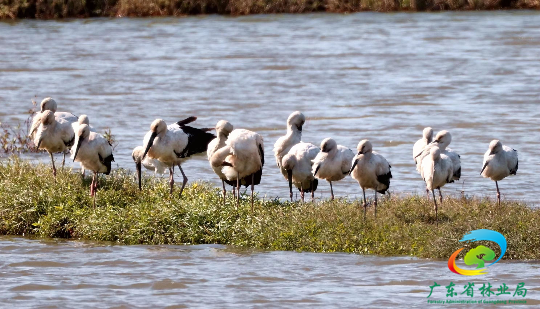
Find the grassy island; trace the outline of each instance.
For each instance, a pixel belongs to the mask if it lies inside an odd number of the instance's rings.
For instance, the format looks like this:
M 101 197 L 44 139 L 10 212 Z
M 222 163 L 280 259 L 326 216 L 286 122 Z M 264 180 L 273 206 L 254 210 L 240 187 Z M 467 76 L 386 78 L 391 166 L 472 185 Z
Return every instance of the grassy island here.
M 380 201 L 376 218 L 370 208 L 365 221 L 360 203 L 341 200 L 312 203 L 297 203 L 257 199 L 252 214 L 248 195 L 242 199 L 240 207 L 236 208 L 232 197 L 223 207 L 220 189 L 204 183 L 190 183 L 180 199 L 177 194 L 169 195 L 167 180 L 149 177 L 144 181 L 142 193 L 138 190 L 134 172 L 116 169 L 110 176 L 100 178 L 100 187 L 97 194 L 97 208 L 93 208 L 89 192 L 90 176 L 86 179 L 68 169 L 60 169 L 55 182 L 48 165 L 34 165 L 15 156 L 0 162 L 0 234 L 112 241 L 121 244 L 221 244 L 273 250 L 291 250 L 317 252 L 345 252 L 384 255 L 408 255 L 426 258 L 447 258 L 461 245 L 458 241 L 467 231 L 483 228 L 496 230 L 504 234 L 509 242 L 505 259 L 540 259 L 540 210 L 517 202 L 504 201 L 499 208 L 493 200 L 466 198 L 447 198 L 439 211 L 439 224 L 436 226 L 432 203 L 423 196 L 395 196 Z

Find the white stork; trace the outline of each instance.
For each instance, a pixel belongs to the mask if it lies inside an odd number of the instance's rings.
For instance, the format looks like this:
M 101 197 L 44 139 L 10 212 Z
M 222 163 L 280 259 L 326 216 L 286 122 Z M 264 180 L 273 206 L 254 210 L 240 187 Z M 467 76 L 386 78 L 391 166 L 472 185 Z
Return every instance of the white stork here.
M 111 163 L 114 161 L 113 150 L 108 140 L 101 135 L 95 132 L 91 132 L 89 126 L 85 124 L 79 125 L 76 137 L 75 144 L 71 151 L 73 161 L 80 162 L 83 168 L 93 172 L 92 185 L 91 183 L 90 193 L 93 198 L 93 204 L 95 208 L 95 196 L 97 188 L 98 178 L 98 172 L 109 176 L 111 169 Z
M 334 197 L 332 181 L 338 181 L 344 178 L 349 172 L 352 165 L 352 161 L 355 156 L 354 152 L 349 148 L 339 145 L 331 138 L 326 138 L 321 143 L 321 150 L 313 161 L 313 175 L 319 179 L 324 179 L 329 182 L 331 190 L 331 198 L 333 201 Z
M 217 137 L 210 142 L 208 146 L 207 152 L 207 156 L 211 167 L 217 176 L 222 180 L 223 191 L 223 202 L 225 206 L 226 193 L 225 182 L 233 187 L 233 197 L 234 195 L 234 189 L 238 181 L 232 180 L 228 180 L 224 173 L 222 171 L 223 166 L 221 162 L 217 162 L 217 165 L 212 165 L 212 157 L 216 151 L 226 146 L 226 142 L 230 133 L 234 130 L 233 125 L 227 121 L 221 119 L 215 126 Z
M 240 192 L 240 186 L 244 181 L 243 185 L 251 185 L 251 208 L 253 212 L 253 202 L 254 186 L 260 183 L 262 175 L 262 170 L 264 163 L 264 149 L 263 138 L 255 132 L 243 129 L 235 129 L 230 133 L 226 142 L 226 146 L 221 148 L 214 153 L 210 161 L 211 166 L 223 166 L 222 172 L 229 181 L 237 180 L 238 199 L 237 204 L 239 206 Z
M 182 169 L 181 164 L 189 157 L 194 154 L 205 152 L 210 141 L 216 137 L 213 134 L 206 132 L 213 129 L 199 129 L 185 125 L 196 120 L 196 117 L 190 117 L 176 123 L 167 126 L 164 120 L 160 119 L 154 120 L 150 126 L 150 130 L 145 136 L 143 144 L 145 148 L 142 159 L 144 160 L 147 155 L 151 158 L 158 160 L 169 168 L 170 176 L 170 192 L 172 195 L 174 182 L 174 167 L 178 166 L 183 176 L 183 183 L 179 195 L 181 196 L 188 179 Z
M 363 192 L 364 205 L 364 218 L 367 205 L 365 193 L 365 189 L 371 189 L 375 190 L 375 199 L 374 203 L 375 209 L 375 217 L 377 212 L 377 192 L 385 194 L 390 185 L 390 180 L 392 177 L 391 170 L 391 166 L 385 158 L 376 152 L 372 152 L 372 143 L 368 140 L 361 140 L 357 146 L 358 154 L 354 159 L 351 170 L 351 175 L 353 179 L 357 180 Z
M 318 185 L 318 180 L 313 176 L 312 171 L 313 162 L 320 150 L 320 148 L 310 143 L 300 142 L 292 147 L 289 151 L 287 155 L 284 156 L 280 165 L 286 172 L 286 178 L 289 182 L 290 196 L 292 202 L 293 200 L 292 184 L 294 184 L 300 192 L 302 201 L 304 201 L 304 193 L 308 193 L 311 192 L 312 199 L 314 202 L 314 193 Z
M 440 153 L 447 156 L 451 159 L 453 168 L 453 173 L 452 182 L 460 179 L 461 175 L 461 166 L 460 155 L 448 147 L 452 140 L 450 132 L 445 130 L 438 132 L 433 142 L 426 146 L 423 151 L 418 156 L 417 161 L 417 168 L 422 176 L 422 161 L 424 157 L 429 155 L 431 148 L 438 147 L 440 151 Z M 439 196 L 442 204 L 442 194 L 439 188 Z M 428 189 L 425 190 L 428 192 Z
M 159 160 L 153 159 L 147 156 L 143 159 L 144 152 L 145 150 L 143 146 L 138 146 L 133 149 L 132 154 L 133 161 L 135 162 L 138 182 L 139 190 L 142 190 L 142 180 L 141 176 L 142 172 L 142 167 L 143 165 L 146 169 L 154 172 L 154 174 L 163 174 L 167 166 L 160 162 Z
M 431 191 L 433 195 L 433 199 L 435 206 L 437 225 L 438 223 L 438 208 L 435 196 L 434 190 L 439 189 L 447 183 L 453 182 L 453 170 L 452 160 L 447 156 L 441 153 L 439 147 L 430 147 L 429 154 L 422 159 L 421 166 L 422 176 L 426 184 L 427 189 Z
M 413 147 L 413 159 L 415 160 L 415 164 L 417 161 L 417 157 L 423 150 L 426 146 L 432 142 L 433 138 L 433 129 L 430 127 L 425 127 L 423 131 L 423 137 L 416 142 Z
M 301 112 L 295 111 L 288 116 L 287 123 L 287 133 L 283 136 L 278 139 L 274 145 L 274 155 L 276 159 L 277 166 L 280 167 L 281 172 L 283 176 L 287 178 L 287 173 L 282 166 L 282 160 L 285 155 L 287 155 L 291 148 L 295 145 L 301 142 L 302 132 L 302 128 L 305 122 L 305 116 Z
M 52 111 L 46 110 L 40 116 L 40 123 L 34 135 L 34 143 L 38 149 L 43 149 L 47 151 L 51 157 L 53 174 L 56 178 L 56 166 L 55 168 L 53 153 L 57 153 L 59 152 L 64 153 L 73 146 L 75 139 L 75 134 L 71 123 L 63 119 L 56 119 Z
M 30 129 L 29 136 L 34 139 L 36 131 L 41 123 L 41 119 L 43 115 L 44 111 L 48 110 L 53 112 L 56 120 L 63 122 L 76 123 L 79 118 L 71 113 L 67 112 L 57 112 L 57 104 L 52 98 L 48 97 L 43 99 L 40 105 L 40 110 L 33 118 L 32 123 Z M 69 149 L 66 150 L 63 154 L 62 166 L 66 165 L 65 164 L 65 156 Z
M 490 178 L 491 180 L 495 181 L 497 190 L 497 197 L 498 205 L 500 205 L 500 193 L 498 185 L 498 181 L 499 181 L 510 175 L 516 175 L 518 168 L 518 154 L 516 150 L 504 145 L 498 140 L 494 140 L 490 142 L 488 151 L 484 154 L 484 160 L 481 175 L 486 178 Z

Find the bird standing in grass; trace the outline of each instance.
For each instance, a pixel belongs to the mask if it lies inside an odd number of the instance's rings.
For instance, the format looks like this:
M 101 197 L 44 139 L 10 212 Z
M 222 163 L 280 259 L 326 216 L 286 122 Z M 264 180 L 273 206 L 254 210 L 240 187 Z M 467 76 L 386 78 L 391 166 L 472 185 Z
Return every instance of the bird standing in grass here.
M 153 159 L 147 156 L 143 159 L 144 152 L 145 150 L 143 146 L 138 146 L 133 149 L 132 154 L 133 161 L 135 162 L 138 182 L 139 190 L 142 190 L 142 168 L 143 166 L 147 169 L 154 172 L 154 174 L 163 174 L 167 166 L 160 162 L 159 160 Z
M 431 147 L 429 151 L 429 155 L 423 157 L 421 162 L 422 166 L 422 176 L 426 184 L 427 189 L 432 192 L 436 215 L 436 222 L 438 222 L 438 207 L 435 196 L 434 190 L 439 189 L 447 183 L 453 182 L 453 167 L 451 159 L 447 156 L 441 153 L 440 149 L 437 147 Z M 441 204 L 442 202 L 442 196 L 441 198 Z
M 215 136 L 207 131 L 213 129 L 199 129 L 185 125 L 196 120 L 196 117 L 190 117 L 168 126 L 162 119 L 156 119 L 151 123 L 150 130 L 145 136 L 143 144 L 145 148 L 142 159 L 143 161 L 147 155 L 152 159 L 156 159 L 169 168 L 170 176 L 169 182 L 171 195 L 173 193 L 174 183 L 174 167 L 178 165 L 183 177 L 183 181 L 179 196 L 181 196 L 186 184 L 188 180 L 181 166 L 182 162 L 192 155 L 205 152 L 209 143 Z
M 423 137 L 416 142 L 413 147 L 413 158 L 415 161 L 416 164 L 417 162 L 417 156 L 422 153 L 423 149 L 429 144 L 432 142 L 433 138 L 433 129 L 430 127 L 426 127 L 423 131 Z
M 318 184 L 318 180 L 313 176 L 312 171 L 313 162 L 320 150 L 320 148 L 310 143 L 300 142 L 292 147 L 287 154 L 282 158 L 282 162 L 280 165 L 286 172 L 286 178 L 289 184 L 291 203 L 293 200 L 292 184 L 300 190 L 302 202 L 304 201 L 304 193 L 311 193 L 312 201 L 314 201 L 314 192 L 317 188 Z
M 90 189 L 90 193 L 93 198 L 93 204 L 95 208 L 95 197 L 98 184 L 98 173 L 109 175 L 111 171 L 111 165 L 114 160 L 113 151 L 112 147 L 106 139 L 101 135 L 95 132 L 91 132 L 89 126 L 85 124 L 81 124 L 78 128 L 75 141 L 75 144 L 71 151 L 73 160 L 80 163 L 84 168 L 93 172 L 93 176 Z
M 62 123 L 68 122 L 69 123 L 76 123 L 79 118 L 71 113 L 67 112 L 57 112 L 57 104 L 52 98 L 48 97 L 41 101 L 40 107 L 40 111 L 33 117 L 32 122 L 29 133 L 29 136 L 33 139 L 35 138 L 35 134 L 38 128 L 42 122 L 42 118 L 45 117 L 44 112 L 46 111 L 50 111 L 53 113 L 56 120 Z M 65 155 L 69 152 L 69 148 L 63 152 L 62 168 L 65 164 Z
M 75 140 L 75 134 L 73 130 L 72 123 L 63 119 L 55 119 L 54 112 L 47 110 L 40 115 L 40 123 L 34 135 L 34 143 L 38 149 L 43 149 L 47 151 L 51 158 L 53 174 L 56 178 L 56 169 L 54 161 L 53 153 L 57 153 L 59 152 L 64 153 L 70 149 L 73 145 Z
M 211 167 L 217 176 L 222 180 L 223 191 L 223 203 L 225 206 L 226 197 L 226 193 L 225 182 L 233 187 L 233 197 L 234 195 L 234 189 L 237 183 L 235 180 L 228 180 L 224 173 L 222 171 L 223 167 L 222 162 L 217 162 L 218 164 L 214 166 L 211 159 L 215 152 L 222 148 L 226 146 L 226 142 L 230 133 L 234 130 L 233 125 L 228 122 L 229 121 L 221 120 L 215 126 L 217 137 L 210 142 L 208 146 L 207 152 L 207 156 L 210 163 Z
M 326 138 L 321 143 L 321 150 L 317 155 L 313 161 L 313 175 L 317 178 L 326 180 L 329 182 L 331 190 L 331 199 L 334 200 L 334 196 L 332 184 L 332 181 L 338 181 L 344 178 L 349 172 L 351 168 L 353 158 L 355 156 L 353 151 L 346 147 L 339 145 L 331 138 Z
M 439 132 L 438 132 L 432 144 L 438 146 L 442 154 L 446 155 L 451 159 L 453 167 L 453 180 L 456 181 L 460 179 L 461 175 L 461 166 L 460 155 L 451 149 L 447 148 L 450 144 L 452 140 L 452 137 L 449 131 L 444 130 Z
M 422 162 L 424 157 L 429 156 L 431 149 L 435 147 L 439 148 L 441 154 L 448 156 L 452 162 L 453 169 L 453 173 L 452 182 L 460 179 L 461 175 L 461 166 L 460 155 L 448 147 L 452 140 L 450 132 L 445 130 L 438 132 L 432 143 L 428 144 L 419 155 L 415 158 L 417 163 L 417 169 L 421 175 L 423 174 L 422 170 Z M 441 191 L 439 188 L 439 195 L 441 203 L 443 198 Z M 426 191 L 429 198 L 429 191 L 427 188 Z
M 516 175 L 518 168 L 518 154 L 516 150 L 504 145 L 498 140 L 494 140 L 490 142 L 488 151 L 484 154 L 484 160 L 481 175 L 486 178 L 489 178 L 496 183 L 498 205 L 500 205 L 500 193 L 498 185 L 498 181 L 499 181 L 510 175 Z
M 238 195 L 237 206 L 239 205 L 240 195 L 240 186 L 243 181 L 248 181 L 251 186 L 251 206 L 252 212 L 254 207 L 254 185 L 260 184 L 262 173 L 262 169 L 264 165 L 264 149 L 263 138 L 255 132 L 243 129 L 235 129 L 229 135 L 225 146 L 216 151 L 211 158 L 210 163 L 212 167 L 222 166 L 221 172 L 224 174 L 227 180 L 232 181 L 236 180 L 237 184 Z
M 43 113 L 48 110 L 54 113 L 55 119 L 59 120 L 62 119 L 67 121 L 71 123 L 77 122 L 78 118 L 71 113 L 67 112 L 57 112 L 57 105 L 56 101 L 49 97 L 43 99 L 40 105 L 40 111 L 36 113 L 33 119 L 30 132 L 30 135 L 32 135 L 40 124 L 40 118 Z
M 364 205 L 364 218 L 366 213 L 367 201 L 366 203 L 365 189 L 375 189 L 375 198 L 374 202 L 375 210 L 375 217 L 377 212 L 377 192 L 385 194 L 390 185 L 390 180 L 392 177 L 391 170 L 390 172 L 391 166 L 385 158 L 376 152 L 372 152 L 372 143 L 368 140 L 361 140 L 357 146 L 358 154 L 355 156 L 350 173 L 353 179 L 357 180 L 363 192 Z
M 287 173 L 282 166 L 282 160 L 284 156 L 288 154 L 291 148 L 295 145 L 301 142 L 302 134 L 302 129 L 305 122 L 305 117 L 300 111 L 295 111 L 288 116 L 287 123 L 287 133 L 283 136 L 278 139 L 274 145 L 274 149 L 273 149 L 276 160 L 277 165 L 280 169 L 284 177 L 287 177 Z

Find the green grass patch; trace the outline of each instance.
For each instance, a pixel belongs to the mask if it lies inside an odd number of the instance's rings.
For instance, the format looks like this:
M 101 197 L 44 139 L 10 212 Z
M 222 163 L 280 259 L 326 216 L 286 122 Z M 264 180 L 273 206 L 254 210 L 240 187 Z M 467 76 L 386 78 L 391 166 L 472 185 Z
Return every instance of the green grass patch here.
M 439 225 L 435 225 L 432 201 L 420 196 L 394 196 L 380 201 L 376 219 L 371 206 L 364 222 L 361 203 L 341 200 L 312 203 L 293 203 L 276 200 L 255 199 L 255 212 L 251 213 L 249 195 L 243 196 L 239 208 L 229 194 L 225 207 L 222 203 L 221 190 L 205 183 L 192 183 L 187 186 L 182 197 L 169 194 L 167 180 L 153 177 L 146 177 L 142 193 L 138 190 L 134 173 L 124 170 L 116 170 L 109 176 L 100 178 L 96 208 L 92 208 L 92 199 L 89 195 L 90 176 L 83 180 L 79 174 L 67 169 L 59 169 L 56 182 L 48 165 L 33 165 L 27 161 L 13 157 L 0 162 L 0 235 L 29 235 L 117 242 L 121 244 L 222 244 L 273 250 L 289 250 L 319 252 L 345 252 L 382 255 L 409 255 L 427 258 L 447 258 L 464 244 L 458 242 L 464 234 L 473 229 L 491 229 L 501 232 L 509 242 L 505 259 L 539 259 L 540 252 L 540 211 L 518 202 L 504 201 L 499 208 L 493 200 L 468 198 L 447 198 L 439 211 Z

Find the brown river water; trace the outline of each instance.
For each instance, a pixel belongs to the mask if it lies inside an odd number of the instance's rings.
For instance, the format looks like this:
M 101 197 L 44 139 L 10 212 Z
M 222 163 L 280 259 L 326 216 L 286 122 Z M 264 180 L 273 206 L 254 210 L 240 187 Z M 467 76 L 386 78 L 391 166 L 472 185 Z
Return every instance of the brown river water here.
M 423 193 L 424 185 L 413 164 L 412 147 L 425 126 L 449 130 L 454 137 L 450 147 L 462 155 L 462 180 L 443 188 L 443 194 L 495 197 L 495 183 L 480 176 L 483 154 L 493 138 L 519 151 L 519 173 L 500 182 L 503 198 L 525 201 L 535 207 L 540 189 L 539 129 L 540 109 L 540 12 L 515 11 L 505 12 L 391 13 L 268 15 L 237 17 L 208 16 L 183 18 L 101 19 L 46 21 L 31 20 L 0 22 L 0 122 L 11 123 L 25 120 L 32 101 L 51 95 L 58 102 L 59 110 L 88 115 L 93 126 L 100 131 L 110 127 L 119 143 L 115 151 L 116 167 L 133 169 L 131 150 L 140 144 L 153 119 L 163 118 L 168 124 L 195 114 L 198 127 L 213 127 L 219 119 L 228 119 L 235 127 L 258 131 L 265 140 L 266 162 L 262 183 L 257 189 L 260 196 L 287 198 L 288 186 L 277 169 L 271 150 L 276 139 L 285 134 L 285 121 L 290 112 L 300 109 L 307 117 L 302 140 L 319 144 L 325 137 L 333 137 L 338 143 L 354 149 L 361 139 L 370 138 L 376 151 L 384 155 L 392 165 L 391 193 Z M 348 307 L 426 306 L 426 298 L 433 281 L 446 286 L 452 280 L 461 289 L 468 279 L 449 272 L 444 261 L 430 261 L 405 257 L 387 258 L 341 254 L 323 254 L 246 251 L 220 246 L 124 246 L 68 241 L 0 238 L 0 306 L 65 306 L 69 304 L 93 307 L 117 306 L 138 307 L 175 305 L 193 307 L 231 307 L 235 305 L 285 307 L 341 306 Z M 530 287 L 528 304 L 540 305 L 538 263 L 497 263 L 492 273 L 474 280 L 498 285 L 504 281 L 510 286 L 523 281 Z M 190 181 L 201 180 L 219 183 L 203 155 L 187 161 L 183 167 Z M 359 198 L 359 185 L 349 178 L 334 184 L 336 197 Z M 329 185 L 321 181 L 316 197 L 328 198 Z M 47 154 L 29 156 L 48 163 Z M 438 299 L 447 299 L 441 291 Z

